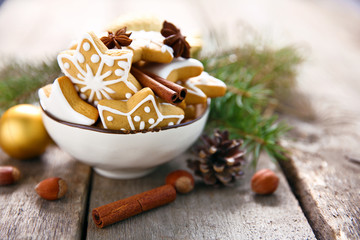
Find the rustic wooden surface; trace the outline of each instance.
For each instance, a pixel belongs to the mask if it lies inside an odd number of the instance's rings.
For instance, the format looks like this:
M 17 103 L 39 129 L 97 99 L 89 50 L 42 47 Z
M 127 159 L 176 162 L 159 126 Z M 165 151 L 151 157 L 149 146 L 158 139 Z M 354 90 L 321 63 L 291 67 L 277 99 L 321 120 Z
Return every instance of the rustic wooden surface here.
M 12 165 L 18 167 L 21 173 L 21 178 L 19 182 L 13 185 L 0 187 L 0 211 L 1 215 L 0 222 L 0 239 L 31 239 L 36 238 L 59 239 L 80 239 L 83 234 L 83 226 L 85 222 L 86 207 L 87 205 L 91 168 L 78 162 L 55 146 L 51 146 L 47 150 L 41 157 L 24 161 L 12 159 L 0 151 L 0 165 Z M 37 184 L 44 179 L 56 176 L 65 179 L 68 184 L 69 189 L 65 197 L 57 201 L 48 201 L 43 199 L 38 196 L 34 189 Z
M 92 189 L 90 197 L 90 204 L 87 235 L 88 239 L 110 239 L 116 236 L 120 239 L 243 239 L 316 239 L 296 199 L 293 195 L 282 173 L 265 155 L 258 167 L 274 169 L 280 177 L 280 185 L 275 194 L 268 196 L 259 196 L 253 193 L 250 188 L 250 181 L 253 171 L 247 168 L 246 175 L 235 187 L 214 189 L 198 182 L 193 192 L 185 195 L 178 194 L 177 198 L 174 202 L 107 227 L 103 229 L 98 229 L 93 222 L 90 212 L 93 208 L 146 191 L 164 184 L 166 175 L 175 169 L 187 169 L 185 162 L 192 154 L 184 154 L 173 161 L 161 167 L 147 177 L 135 180 L 113 180 L 94 174 L 92 184 Z
M 28 61 L 41 61 L 67 47 L 72 40 L 86 30 L 102 30 L 105 25 L 119 15 L 134 11 L 152 13 L 176 23 L 188 33 L 203 32 L 205 38 L 209 37 L 204 30 L 211 28 L 220 29 L 224 35 L 223 47 L 255 40 L 260 36 L 261 40 L 276 46 L 295 44 L 303 50 L 306 61 L 299 69 L 299 89 L 306 94 L 314 109 L 313 121 L 304 121 L 290 117 L 285 117 L 294 127 L 291 137 L 284 143 L 292 150 L 293 158 L 281 166 L 301 206 L 301 210 L 282 174 L 277 170 L 281 178 L 280 189 L 271 197 L 258 197 L 249 191 L 249 175 L 234 188 L 212 190 L 201 185 L 190 195 L 181 196 L 173 203 L 100 230 L 96 228 L 88 214 L 93 208 L 161 185 L 165 174 L 171 170 L 184 166 L 181 158 L 162 167 L 146 178 L 128 181 L 110 180 L 94 174 L 89 185 L 90 171 L 88 167 L 76 162 L 67 155 L 56 148 L 51 148 L 41 159 L 25 162 L 11 160 L 4 154 L 0 154 L 0 165 L 11 163 L 26 173 L 18 185 L 0 189 L 0 211 L 4 217 L 0 221 L 0 238 L 34 238 L 38 237 L 75 238 L 85 237 L 92 239 L 130 238 L 195 239 L 297 239 L 314 238 L 313 231 L 317 239 L 360 239 L 359 206 L 360 195 L 359 184 L 360 164 L 350 161 L 346 157 L 359 158 L 360 88 L 360 40 L 360 5 L 352 0 L 340 1 L 303 1 L 267 0 L 245 1 L 231 0 L 220 2 L 211 0 L 193 1 L 129 1 L 82 1 L 8 0 L 0 7 L 0 63 L 8 61 L 10 56 Z M 58 202 L 49 203 L 37 198 L 33 188 L 39 180 L 54 174 L 63 174 L 71 182 L 75 181 L 66 197 Z M 260 167 L 276 167 L 263 158 Z M 90 200 L 86 203 L 87 191 L 90 191 Z M 247 34 L 252 28 L 256 35 Z

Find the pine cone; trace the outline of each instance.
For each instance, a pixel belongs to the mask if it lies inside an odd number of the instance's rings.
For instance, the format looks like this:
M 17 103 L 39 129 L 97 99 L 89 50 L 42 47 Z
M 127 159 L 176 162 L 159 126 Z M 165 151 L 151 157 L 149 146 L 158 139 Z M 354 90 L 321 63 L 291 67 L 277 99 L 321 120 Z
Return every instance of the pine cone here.
M 229 140 L 229 131 L 223 131 L 215 130 L 213 139 L 206 135 L 201 136 L 203 144 L 196 147 L 195 150 L 197 153 L 197 159 L 193 160 L 190 159 L 187 161 L 188 167 L 194 171 L 195 175 L 201 177 L 206 185 L 228 185 L 234 182 L 238 178 L 243 175 L 242 166 L 245 162 L 245 157 L 244 159 L 245 152 L 239 149 L 243 142 L 241 139 L 237 139 Z

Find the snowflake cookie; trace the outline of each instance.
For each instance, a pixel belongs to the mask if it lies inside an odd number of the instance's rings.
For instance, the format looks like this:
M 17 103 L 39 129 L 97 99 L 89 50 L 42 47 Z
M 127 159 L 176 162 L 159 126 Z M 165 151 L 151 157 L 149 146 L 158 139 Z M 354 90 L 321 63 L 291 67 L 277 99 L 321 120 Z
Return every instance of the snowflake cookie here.
M 58 55 L 58 62 L 61 69 L 67 77 L 69 77 L 76 87 L 81 97 L 91 103 L 97 104 L 98 101 L 102 99 L 128 99 L 142 87 L 133 76 L 129 72 L 132 64 L 133 52 L 129 50 L 125 50 L 113 49 L 109 50 L 93 32 L 89 32 L 83 36 L 75 50 L 69 50 L 62 52 Z
M 40 100 L 41 105 L 43 109 L 57 118 L 61 120 L 73 123 L 81 124 L 86 125 L 91 125 L 95 123 L 98 118 L 98 113 L 97 109 L 80 98 L 77 93 L 71 80 L 68 77 L 64 76 L 55 80 L 53 84 L 47 85 L 39 89 L 38 93 Z
M 103 127 L 108 129 L 128 131 L 133 130 L 140 130 L 157 128 L 179 124 L 184 119 L 184 111 L 180 108 L 176 106 L 158 101 L 153 92 L 150 88 L 144 88 L 136 93 L 128 101 L 114 100 L 106 100 L 106 99 L 99 101 L 98 107 L 99 113 Z

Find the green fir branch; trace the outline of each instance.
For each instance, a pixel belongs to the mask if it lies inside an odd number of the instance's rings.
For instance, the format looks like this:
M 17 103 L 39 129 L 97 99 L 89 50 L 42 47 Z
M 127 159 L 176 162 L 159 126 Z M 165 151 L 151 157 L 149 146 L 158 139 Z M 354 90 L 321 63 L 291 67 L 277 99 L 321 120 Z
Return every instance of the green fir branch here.
M 213 99 L 211 105 L 211 109 L 207 129 L 210 133 L 214 128 L 227 129 L 234 138 L 240 138 L 244 139 L 244 147 L 246 150 L 252 166 L 256 167 L 261 152 L 264 151 L 274 160 L 285 159 L 286 151 L 279 143 L 279 139 L 284 136 L 290 128 L 283 122 L 278 122 L 278 116 L 271 111 L 271 115 L 267 114 L 269 107 L 274 109 L 273 105 L 279 101 L 284 101 L 283 97 L 295 87 L 296 81 L 296 67 L 303 60 L 299 56 L 295 48 L 287 47 L 278 50 L 266 49 L 259 50 L 252 46 L 248 46 L 243 48 L 237 48 L 230 52 L 202 59 L 205 69 L 212 75 L 224 81 L 228 87 L 227 92 L 224 97 Z
M 229 51 L 220 53 L 214 56 L 200 57 L 206 71 L 218 78 L 224 80 L 228 87 L 226 96 L 212 100 L 210 116 L 206 129 L 210 131 L 215 128 L 228 129 L 233 137 L 244 139 L 244 145 L 251 160 L 252 165 L 256 166 L 260 154 L 263 150 L 273 159 L 284 159 L 286 150 L 279 144 L 279 140 L 290 128 L 284 123 L 278 121 L 278 117 L 273 111 L 277 103 L 285 100 L 295 85 L 296 67 L 302 60 L 295 48 L 287 47 L 276 50 L 270 49 L 258 49 L 254 46 L 250 45 L 240 48 L 236 48 Z M 61 74 L 56 59 L 36 65 L 18 63 L 14 61 L 0 69 L 0 113 L 13 105 L 21 103 L 29 103 L 37 101 L 37 90 L 41 87 L 54 81 Z
M 38 100 L 37 91 L 40 88 L 45 85 L 53 82 L 61 73 L 60 69 L 56 60 L 56 59 L 48 62 L 44 62 L 36 65 L 20 63 L 15 61 L 13 61 L 3 67 L 0 71 L 0 112 L 3 111 L 12 106 L 21 103 L 30 103 L 34 102 Z

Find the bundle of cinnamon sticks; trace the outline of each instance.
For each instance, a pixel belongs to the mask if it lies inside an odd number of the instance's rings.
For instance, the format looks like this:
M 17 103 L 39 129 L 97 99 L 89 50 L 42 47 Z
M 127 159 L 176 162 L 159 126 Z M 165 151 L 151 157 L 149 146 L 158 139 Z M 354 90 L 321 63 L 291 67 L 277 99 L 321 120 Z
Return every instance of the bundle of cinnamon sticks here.
M 186 88 L 174 83 L 154 74 L 132 66 L 131 72 L 134 76 L 140 83 L 144 87 L 148 87 L 152 89 L 155 94 L 167 102 L 174 104 L 178 104 L 182 102 L 185 98 L 187 92 Z

